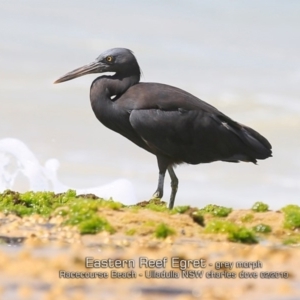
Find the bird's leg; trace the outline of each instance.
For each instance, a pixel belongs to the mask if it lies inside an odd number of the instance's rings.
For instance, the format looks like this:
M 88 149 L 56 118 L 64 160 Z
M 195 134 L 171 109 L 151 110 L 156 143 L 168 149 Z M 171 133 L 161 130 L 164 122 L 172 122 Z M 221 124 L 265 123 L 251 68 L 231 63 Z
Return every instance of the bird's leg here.
M 168 171 L 171 179 L 171 193 L 169 205 L 169 209 L 172 209 L 174 205 L 175 199 L 176 194 L 178 189 L 178 184 L 179 182 L 177 177 L 172 166 L 171 165 L 168 167 Z
M 156 191 L 155 192 L 152 197 L 155 198 L 160 198 L 160 200 L 163 196 L 164 180 L 165 176 L 165 172 L 163 173 L 160 172 L 159 175 L 158 186 Z
M 157 157 L 157 159 L 159 170 L 159 174 L 158 185 L 156 190 L 152 197 L 155 198 L 160 198 L 160 200 L 163 196 L 164 182 L 165 175 L 168 165 L 168 161 L 163 157 Z

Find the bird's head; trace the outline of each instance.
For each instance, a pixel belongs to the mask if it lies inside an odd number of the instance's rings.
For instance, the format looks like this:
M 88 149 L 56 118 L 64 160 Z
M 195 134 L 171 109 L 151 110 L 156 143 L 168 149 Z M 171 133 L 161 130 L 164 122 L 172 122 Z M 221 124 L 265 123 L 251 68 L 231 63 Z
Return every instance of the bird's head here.
M 126 76 L 129 75 L 140 75 L 140 69 L 136 59 L 131 50 L 123 48 L 113 48 L 106 51 L 99 55 L 95 61 L 82 67 L 76 69 L 66 74 L 58 79 L 53 83 L 60 83 L 66 81 L 88 74 L 95 73 L 114 72 L 117 74 Z

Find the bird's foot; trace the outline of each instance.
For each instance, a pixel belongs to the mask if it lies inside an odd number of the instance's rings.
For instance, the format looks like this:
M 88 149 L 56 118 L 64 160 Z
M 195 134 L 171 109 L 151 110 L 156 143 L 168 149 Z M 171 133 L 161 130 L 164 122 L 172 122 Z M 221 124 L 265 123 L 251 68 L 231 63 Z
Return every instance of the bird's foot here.
M 156 191 L 152 196 L 151 200 L 152 199 L 160 199 L 163 197 L 160 196 L 160 192 L 158 191 Z

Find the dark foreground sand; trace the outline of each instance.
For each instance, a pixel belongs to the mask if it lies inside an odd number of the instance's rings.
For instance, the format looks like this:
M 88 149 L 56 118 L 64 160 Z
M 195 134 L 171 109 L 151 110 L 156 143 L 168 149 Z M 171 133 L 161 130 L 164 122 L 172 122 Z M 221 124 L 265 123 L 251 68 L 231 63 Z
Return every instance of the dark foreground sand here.
M 225 235 L 205 234 L 202 227 L 197 224 L 187 215 L 173 215 L 145 210 L 136 212 L 105 210 L 101 212 L 118 231 L 112 235 L 105 232 L 94 235 L 80 235 L 77 229 L 60 225 L 63 220 L 57 217 L 46 220 L 38 216 L 20 218 L 14 215 L 0 215 L 0 299 L 48 299 L 163 299 L 282 299 L 286 300 L 300 299 L 300 255 L 299 246 L 284 246 L 281 239 L 288 234 L 282 227 L 283 215 L 279 212 L 255 213 L 253 224 L 264 222 L 272 226 L 272 233 L 262 239 L 259 244 L 250 245 L 228 242 Z M 163 240 L 154 238 L 150 227 L 140 225 L 146 218 L 154 222 L 165 222 L 177 230 L 177 234 Z M 89 262 L 108 263 L 107 259 L 111 259 L 110 263 L 115 264 L 112 268 L 98 267 L 86 268 L 86 257 L 90 257 Z M 250 211 L 240 210 L 231 213 L 227 219 L 238 223 L 242 216 Z M 135 225 L 138 233 L 130 237 L 124 233 Z M 65 278 L 72 275 L 78 277 L 90 275 L 98 278 Z M 159 276 L 170 276 L 173 278 L 159 278 Z M 113 275 L 128 278 L 112 278 Z M 118 268 L 118 264 L 123 263 L 124 267 Z M 249 276 L 258 278 L 239 278 Z M 202 278 L 192 278 L 202 275 Z M 190 261 L 190 266 L 185 268 Z M 185 271 L 197 271 L 196 273 Z M 212 278 L 218 276 L 222 278 Z

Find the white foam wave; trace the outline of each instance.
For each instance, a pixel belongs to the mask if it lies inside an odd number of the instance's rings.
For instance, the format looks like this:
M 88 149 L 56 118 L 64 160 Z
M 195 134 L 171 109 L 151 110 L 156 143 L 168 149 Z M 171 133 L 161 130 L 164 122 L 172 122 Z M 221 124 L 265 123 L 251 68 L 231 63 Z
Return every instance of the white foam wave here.
M 60 164 L 58 160 L 54 158 L 47 160 L 44 166 L 41 165 L 31 150 L 20 140 L 13 138 L 5 138 L 0 140 L 0 193 L 7 189 L 11 189 L 15 190 L 15 185 L 17 177 L 21 174 L 27 178 L 28 182 L 28 190 L 37 191 L 53 191 L 56 193 L 64 192 L 70 189 L 76 190 L 77 194 L 86 194 L 91 193 L 106 199 L 112 198 L 125 204 L 135 204 L 137 201 L 136 193 L 132 184 L 129 180 L 121 178 L 110 183 L 102 186 L 83 189 L 68 186 L 64 184 L 58 179 L 57 172 L 60 166 Z

